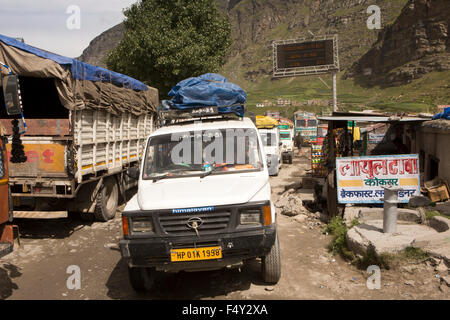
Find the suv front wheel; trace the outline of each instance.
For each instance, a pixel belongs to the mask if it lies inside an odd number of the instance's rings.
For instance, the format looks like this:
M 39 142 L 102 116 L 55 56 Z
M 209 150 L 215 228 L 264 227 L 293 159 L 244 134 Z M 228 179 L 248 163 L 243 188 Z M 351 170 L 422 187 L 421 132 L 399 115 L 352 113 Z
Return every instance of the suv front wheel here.
M 155 272 L 152 268 L 136 267 L 128 267 L 129 279 L 131 285 L 135 291 L 140 292 L 150 291 L 152 288 L 155 281 Z
M 264 281 L 269 284 L 276 284 L 280 280 L 281 274 L 281 263 L 280 250 L 278 236 L 277 234 L 275 242 L 270 251 L 266 256 L 262 257 L 262 276 Z

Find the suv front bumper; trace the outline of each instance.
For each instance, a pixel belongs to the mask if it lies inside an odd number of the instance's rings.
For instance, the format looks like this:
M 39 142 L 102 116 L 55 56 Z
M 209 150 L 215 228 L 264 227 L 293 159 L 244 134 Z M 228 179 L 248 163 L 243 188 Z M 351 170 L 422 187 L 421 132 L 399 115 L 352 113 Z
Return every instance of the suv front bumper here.
M 119 244 L 122 256 L 128 263 L 132 267 L 153 267 L 157 270 L 162 271 L 175 272 L 183 270 L 192 271 L 199 270 L 218 269 L 236 264 L 249 259 L 260 257 L 267 255 L 275 242 L 276 232 L 276 224 L 270 226 L 257 228 L 250 230 L 237 231 L 232 233 L 203 236 L 201 238 L 195 237 L 180 237 L 122 240 Z M 182 262 L 172 262 L 170 253 L 172 249 L 211 247 L 220 246 L 222 250 L 222 259 Z

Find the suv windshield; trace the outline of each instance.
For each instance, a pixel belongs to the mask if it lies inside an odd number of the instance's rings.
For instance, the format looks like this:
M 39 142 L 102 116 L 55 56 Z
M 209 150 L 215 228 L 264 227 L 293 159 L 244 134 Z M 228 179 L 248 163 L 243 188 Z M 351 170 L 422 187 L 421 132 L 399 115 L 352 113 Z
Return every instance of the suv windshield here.
M 256 130 L 252 129 L 223 129 L 221 130 L 193 131 L 156 136 L 149 139 L 144 165 L 143 179 L 171 178 L 189 176 L 202 176 L 206 173 L 212 171 L 211 174 L 219 174 L 259 170 L 263 168 Z

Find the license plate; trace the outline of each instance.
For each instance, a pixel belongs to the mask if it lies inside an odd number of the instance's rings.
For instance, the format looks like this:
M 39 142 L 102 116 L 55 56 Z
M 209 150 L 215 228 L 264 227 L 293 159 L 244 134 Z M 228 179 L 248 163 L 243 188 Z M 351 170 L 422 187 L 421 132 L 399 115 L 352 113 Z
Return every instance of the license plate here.
M 203 248 L 199 248 L 177 249 L 171 249 L 171 262 L 192 261 L 196 261 L 207 260 L 218 259 L 222 258 L 222 252 L 221 247 L 207 247 Z

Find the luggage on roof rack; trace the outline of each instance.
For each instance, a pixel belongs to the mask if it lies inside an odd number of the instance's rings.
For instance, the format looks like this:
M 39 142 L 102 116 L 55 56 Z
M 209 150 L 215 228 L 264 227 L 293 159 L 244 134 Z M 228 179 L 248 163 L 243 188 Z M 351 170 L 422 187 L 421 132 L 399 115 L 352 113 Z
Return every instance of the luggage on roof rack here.
M 245 114 L 245 106 L 241 105 L 227 106 L 193 106 L 189 108 L 178 109 L 176 108 L 171 108 L 166 104 L 171 101 L 163 101 L 162 106 L 159 111 L 159 116 L 160 126 L 164 126 L 172 124 L 178 124 L 184 122 L 190 122 L 198 120 L 226 120 L 239 118 L 243 118 Z
M 210 73 L 187 79 L 180 82 L 168 93 L 172 100 L 163 100 L 160 112 L 161 118 L 166 120 L 202 118 L 206 117 L 235 115 L 239 117 L 244 117 L 245 113 L 245 105 L 247 96 L 245 91 L 235 84 L 228 82 L 226 78 L 217 74 Z

